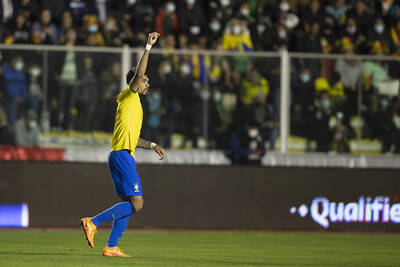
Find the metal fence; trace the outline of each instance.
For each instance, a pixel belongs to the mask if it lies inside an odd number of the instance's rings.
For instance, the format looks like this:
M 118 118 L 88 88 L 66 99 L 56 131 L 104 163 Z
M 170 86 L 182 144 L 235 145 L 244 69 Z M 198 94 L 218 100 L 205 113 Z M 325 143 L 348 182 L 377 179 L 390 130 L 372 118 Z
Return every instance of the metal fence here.
M 164 50 L 152 49 L 147 72 L 150 78 L 151 94 L 142 99 L 146 117 L 142 133 L 146 137 L 173 148 L 228 149 L 230 134 L 242 127 L 256 125 L 260 130 L 260 134 L 270 150 L 278 149 L 282 153 L 293 151 L 350 152 L 358 151 L 365 140 L 379 140 L 383 153 L 399 149 L 400 103 L 398 92 L 400 74 L 397 57 L 315 54 L 289 53 L 283 50 L 278 52 L 248 52 L 189 50 Z M 116 107 L 115 98 L 119 91 L 126 86 L 125 74 L 141 55 L 143 49 L 121 48 L 76 47 L 54 46 L 0 45 L 2 60 L 3 95 L 1 105 L 7 116 L 9 124 L 13 124 L 29 110 L 35 110 L 43 132 L 55 132 L 73 130 L 80 132 L 100 131 L 111 133 L 113 128 L 113 116 Z M 23 61 L 26 91 L 15 89 L 7 73 L 19 61 Z

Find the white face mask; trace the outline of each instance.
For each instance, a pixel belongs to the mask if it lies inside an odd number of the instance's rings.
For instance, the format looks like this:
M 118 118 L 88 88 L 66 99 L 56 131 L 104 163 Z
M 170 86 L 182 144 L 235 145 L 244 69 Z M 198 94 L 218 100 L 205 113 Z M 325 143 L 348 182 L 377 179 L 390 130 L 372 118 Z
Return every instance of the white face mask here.
M 186 0 L 186 2 L 188 5 L 192 5 L 195 4 L 196 0 Z
M 167 11 L 171 13 L 175 11 L 175 4 L 171 2 L 169 3 L 168 3 L 166 7 Z
M 138 0 L 128 0 L 128 1 L 130 5 L 134 5 L 137 1 Z
M 235 25 L 234 27 L 233 25 L 232 31 L 233 29 L 233 33 L 236 35 L 239 35 L 241 32 L 241 26 L 239 25 Z
M 385 25 L 380 24 L 376 24 L 375 27 L 375 31 L 380 34 L 383 33 L 385 27 L 383 26 Z
M 92 33 L 99 31 L 98 30 L 98 25 L 96 24 L 90 24 L 88 27 L 88 31 Z
M 328 109 L 330 106 L 330 100 L 328 99 L 322 99 L 321 102 L 321 107 L 325 109 Z
M 230 3 L 230 0 L 221 0 L 220 2 L 223 7 L 227 7 Z
M 196 25 L 192 26 L 191 25 L 190 30 L 191 34 L 196 35 L 198 35 L 200 32 L 200 27 Z
M 210 96 L 210 94 L 208 90 L 204 90 L 200 91 L 200 98 L 204 101 L 208 100 Z
M 24 65 L 25 64 L 21 61 L 17 61 L 15 65 L 15 69 L 19 71 L 23 69 Z
M 29 127 L 32 129 L 36 127 L 37 126 L 37 122 L 34 120 L 32 120 L 28 122 Z
M 257 26 L 257 30 L 259 34 L 261 34 L 265 31 L 266 27 L 264 24 L 258 24 Z
M 284 2 L 285 3 L 281 3 L 279 6 L 282 11 L 286 12 L 290 9 L 290 5 L 288 3 Z
M 279 38 L 284 39 L 287 37 L 287 32 L 285 31 L 279 31 L 278 34 Z
M 301 75 L 300 73 L 300 80 L 304 83 L 308 83 L 310 80 L 311 79 L 310 74 L 306 73 L 302 73 Z
M 216 22 L 210 24 L 210 26 L 211 30 L 215 32 L 218 32 L 220 30 L 221 26 L 219 23 L 214 23 Z
M 167 74 L 171 73 L 172 69 L 171 65 L 168 64 L 164 66 L 164 73 Z
M 37 67 L 33 68 L 30 70 L 30 74 L 35 77 L 37 77 L 39 74 L 40 76 L 41 70 L 40 68 L 35 68 Z
M 356 32 L 357 28 L 353 26 L 351 27 L 347 27 L 346 29 L 349 34 L 354 34 Z
M 255 128 L 248 130 L 248 133 L 249 137 L 254 138 L 256 138 L 258 136 L 259 132 L 259 130 Z
M 190 69 L 188 65 L 186 64 L 182 65 L 180 68 L 181 72 L 185 75 L 188 75 L 190 73 Z
M 247 8 L 241 8 L 240 11 L 242 15 L 247 16 L 250 14 L 250 10 Z
M 218 91 L 217 90 L 214 94 L 214 100 L 215 102 L 219 102 L 220 101 L 222 97 L 220 92 Z

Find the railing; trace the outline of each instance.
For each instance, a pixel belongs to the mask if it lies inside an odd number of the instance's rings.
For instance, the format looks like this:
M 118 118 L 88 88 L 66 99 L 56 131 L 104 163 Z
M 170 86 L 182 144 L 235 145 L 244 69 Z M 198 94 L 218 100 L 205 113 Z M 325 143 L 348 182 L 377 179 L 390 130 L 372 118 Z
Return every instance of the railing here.
M 290 53 L 286 51 L 274 52 L 247 52 L 192 50 L 165 50 L 153 49 L 147 72 L 150 76 L 151 94 L 142 100 L 145 111 L 145 122 L 142 133 L 149 138 L 172 148 L 187 148 L 191 147 L 229 150 L 231 132 L 240 132 L 244 126 L 257 126 L 261 136 L 271 151 L 278 149 L 282 153 L 297 151 L 328 151 L 362 153 L 378 153 L 382 144 L 384 153 L 398 149 L 394 143 L 398 142 L 400 102 L 398 96 L 399 62 L 397 57 Z M 3 78 L 5 69 L 4 64 L 9 63 L 19 55 L 23 58 L 28 91 L 23 100 L 10 95 L 7 80 L 5 89 L 3 109 L 7 111 L 8 123 L 13 124 L 23 116 L 22 110 L 33 109 L 39 116 L 42 129 L 50 134 L 62 130 L 75 130 L 81 132 L 103 131 L 111 134 L 115 107 L 115 95 L 126 85 L 125 74 L 137 61 L 142 49 L 120 48 L 9 45 L 0 45 L 0 51 L 3 57 Z M 353 71 L 357 77 L 353 77 L 345 71 Z M 35 77 L 34 68 L 42 70 Z M 337 76 L 335 67 L 341 75 Z M 279 144 L 274 144 L 279 137 Z

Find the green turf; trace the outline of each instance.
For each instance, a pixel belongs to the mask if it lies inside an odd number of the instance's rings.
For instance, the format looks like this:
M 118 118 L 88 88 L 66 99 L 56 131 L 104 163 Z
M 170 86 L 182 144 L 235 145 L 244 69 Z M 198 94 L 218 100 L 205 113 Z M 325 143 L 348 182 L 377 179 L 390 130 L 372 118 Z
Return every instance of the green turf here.
M 102 249 L 107 239 L 108 231 L 103 230 L 96 236 L 94 249 L 89 248 L 80 231 L 56 231 L 26 230 L 0 231 L 0 266 L 123 266 L 133 265 L 138 266 L 400 266 L 400 234 L 378 234 L 318 233 L 264 232 L 164 232 L 128 231 L 120 241 L 120 246 L 125 252 L 133 254 L 134 258 L 112 258 L 100 256 Z

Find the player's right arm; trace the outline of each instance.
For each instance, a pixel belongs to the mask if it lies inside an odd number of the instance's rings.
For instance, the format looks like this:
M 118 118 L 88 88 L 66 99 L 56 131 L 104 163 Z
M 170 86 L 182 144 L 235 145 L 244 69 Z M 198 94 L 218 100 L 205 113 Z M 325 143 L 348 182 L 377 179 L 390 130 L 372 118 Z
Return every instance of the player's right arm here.
M 144 79 L 145 74 L 148 62 L 149 53 L 151 48 L 155 43 L 160 35 L 160 34 L 156 32 L 153 32 L 149 34 L 145 50 L 136 67 L 136 72 L 134 76 L 129 85 L 130 89 L 136 93 L 139 88 L 139 86 L 142 79 Z

